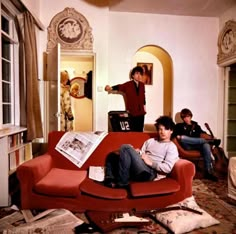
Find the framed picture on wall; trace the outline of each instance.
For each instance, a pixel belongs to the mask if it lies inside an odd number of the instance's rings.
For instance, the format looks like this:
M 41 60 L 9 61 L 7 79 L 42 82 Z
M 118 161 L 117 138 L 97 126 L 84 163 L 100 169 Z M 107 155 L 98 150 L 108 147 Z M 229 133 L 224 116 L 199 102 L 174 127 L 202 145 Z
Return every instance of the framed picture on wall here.
M 143 73 L 142 82 L 147 85 L 152 85 L 153 83 L 153 63 L 138 62 L 137 65 L 138 66 L 142 67 L 143 69 Z

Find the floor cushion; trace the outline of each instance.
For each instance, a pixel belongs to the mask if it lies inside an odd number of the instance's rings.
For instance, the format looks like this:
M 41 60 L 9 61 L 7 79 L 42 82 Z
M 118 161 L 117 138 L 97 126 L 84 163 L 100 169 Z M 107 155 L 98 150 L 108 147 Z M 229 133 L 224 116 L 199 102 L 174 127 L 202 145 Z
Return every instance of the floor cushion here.
M 175 210 L 166 212 L 158 213 L 156 215 L 156 219 L 175 234 L 180 234 L 192 231 L 192 230 L 200 228 L 205 228 L 209 226 L 215 225 L 221 223 L 205 211 L 199 207 L 195 200 L 193 196 L 192 196 L 188 198 L 187 198 L 180 202 L 170 206 L 182 206 L 191 208 L 198 211 L 202 212 L 202 214 L 198 214 L 185 210 Z

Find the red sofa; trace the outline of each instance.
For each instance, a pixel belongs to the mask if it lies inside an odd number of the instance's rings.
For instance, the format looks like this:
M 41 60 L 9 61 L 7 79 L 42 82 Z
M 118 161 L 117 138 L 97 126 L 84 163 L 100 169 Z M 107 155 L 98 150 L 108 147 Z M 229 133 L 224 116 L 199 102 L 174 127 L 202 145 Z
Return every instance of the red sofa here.
M 166 178 L 158 181 L 138 182 L 132 182 L 130 185 L 130 190 L 109 188 L 104 186 L 102 183 L 94 181 L 88 178 L 88 169 L 90 165 L 95 166 L 104 166 L 106 157 L 111 152 L 119 149 L 120 145 L 126 143 L 131 144 L 136 148 L 140 148 L 144 141 L 148 139 L 150 135 L 146 133 L 134 132 L 110 132 L 104 139 L 81 168 L 77 167 L 63 156 L 59 152 L 55 150 L 55 146 L 65 132 L 54 131 L 49 133 L 48 152 L 44 154 L 24 163 L 17 168 L 17 176 L 20 182 L 21 200 L 21 209 L 39 209 L 64 208 L 73 211 L 83 212 L 87 210 L 106 211 L 127 211 L 134 208 L 139 211 L 164 207 L 178 202 L 192 195 L 192 181 L 195 174 L 195 168 L 193 163 L 184 159 L 180 159 L 175 165 L 170 175 Z

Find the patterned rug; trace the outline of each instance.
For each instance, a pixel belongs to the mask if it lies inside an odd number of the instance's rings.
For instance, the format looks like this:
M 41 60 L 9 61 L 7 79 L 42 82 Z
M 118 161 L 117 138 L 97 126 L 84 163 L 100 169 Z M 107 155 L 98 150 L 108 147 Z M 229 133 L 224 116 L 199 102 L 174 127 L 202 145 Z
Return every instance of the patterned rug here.
M 227 179 L 220 179 L 217 183 L 202 179 L 195 179 L 193 182 L 193 195 L 198 205 L 221 223 L 207 228 L 194 230 L 194 231 L 188 233 L 195 234 L 236 234 L 236 203 L 232 204 L 232 201 L 229 200 L 227 196 Z M 162 225 L 152 220 L 149 221 L 151 222 L 149 225 L 140 227 L 133 228 L 129 227 L 116 229 L 108 233 L 111 234 L 166 234 L 171 233 Z M 1 218 L 15 211 L 11 210 L 7 211 L 3 209 L 0 209 L 0 218 Z M 88 223 L 86 216 L 82 213 L 76 213 L 75 215 L 79 218 Z M 45 234 L 50 234 L 43 232 L 39 232 Z
M 236 234 L 236 204 L 229 203 L 227 196 L 227 180 L 223 179 L 217 183 L 206 180 L 195 179 L 193 183 L 193 195 L 197 203 L 200 207 L 211 215 L 215 218 L 220 221 L 220 224 L 212 226 L 207 228 L 195 230 L 189 233 L 194 234 L 230 234 Z M 162 234 L 171 233 L 160 224 L 153 221 L 152 220 L 150 225 L 137 228 L 119 228 L 108 233 L 110 234 Z M 80 218 L 87 222 L 86 217 L 82 214 L 77 214 Z

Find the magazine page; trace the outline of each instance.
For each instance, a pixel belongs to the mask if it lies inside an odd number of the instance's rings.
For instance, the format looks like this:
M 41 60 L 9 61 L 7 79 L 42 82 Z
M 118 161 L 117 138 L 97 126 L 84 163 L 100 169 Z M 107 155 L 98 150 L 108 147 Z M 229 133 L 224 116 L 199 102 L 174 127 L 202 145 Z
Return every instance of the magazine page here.
M 97 131 L 95 132 L 66 132 L 62 137 L 56 146 L 56 150 L 58 151 L 69 160 L 73 163 L 80 168 L 86 161 L 92 153 L 104 138 L 107 134 L 107 132 L 101 131 Z
M 73 214 L 68 210 L 62 209 L 56 209 L 40 219 L 36 220 L 32 222 L 23 222 L 24 220 L 24 216 L 18 211 L 13 214 L 17 213 L 14 217 L 10 218 L 6 217 L 6 221 L 3 223 L 9 225 L 5 225 L 5 227 L 2 231 L 3 234 L 12 234 L 39 233 L 62 234 L 66 233 L 67 234 L 73 234 L 74 232 L 74 228 L 79 225 L 80 225 L 85 222 L 84 221 L 80 219 Z M 0 220 L 0 224 L 1 222 L 3 220 Z
M 89 178 L 100 182 L 104 181 L 105 175 L 105 168 L 100 166 L 90 166 L 89 169 Z
M 24 217 L 26 222 L 32 222 L 45 216 L 54 211 L 56 210 L 54 209 L 49 209 L 41 212 L 37 212 L 37 210 L 33 210 L 25 209 L 26 210 L 21 210 L 22 213 Z

